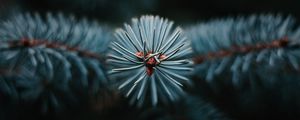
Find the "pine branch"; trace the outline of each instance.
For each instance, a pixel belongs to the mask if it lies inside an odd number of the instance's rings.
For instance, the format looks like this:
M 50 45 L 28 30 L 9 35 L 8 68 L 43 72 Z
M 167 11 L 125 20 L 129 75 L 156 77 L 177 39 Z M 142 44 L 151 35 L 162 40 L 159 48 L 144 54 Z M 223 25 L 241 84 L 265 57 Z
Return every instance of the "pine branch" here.
M 19 14 L 12 16 L 0 24 L 0 64 L 1 68 L 5 68 L 6 72 L 16 73 L 19 68 L 23 68 L 21 72 L 27 71 L 25 73 L 27 79 L 14 79 L 9 81 L 16 83 L 15 89 L 18 89 L 17 93 L 11 93 L 11 95 L 18 94 L 20 101 L 26 101 L 40 104 L 44 112 L 48 111 L 50 109 L 57 110 L 62 107 L 67 106 L 72 106 L 83 98 L 85 94 L 95 93 L 107 83 L 107 79 L 104 70 L 103 63 L 110 37 L 111 37 L 107 29 L 101 26 L 96 22 L 91 23 L 85 19 L 81 20 L 78 20 L 72 16 L 68 17 L 64 17 L 62 14 L 54 15 L 48 13 L 44 20 L 39 14 L 32 15 L 30 14 Z M 5 84 L 0 85 L 5 86 Z
M 234 19 L 230 18 L 227 19 L 215 20 L 197 25 L 194 27 L 189 28 L 188 32 L 193 44 L 193 48 L 195 52 L 194 62 L 197 64 L 195 70 L 196 76 L 206 80 L 211 83 L 214 82 L 231 82 L 234 86 L 239 86 L 255 84 L 262 82 L 266 86 L 270 85 L 276 81 L 279 81 L 279 76 L 285 76 L 285 74 L 277 74 L 281 71 L 289 70 L 294 71 L 299 71 L 298 55 L 299 49 L 299 30 L 294 31 L 294 20 L 290 17 L 285 18 L 279 15 L 278 16 L 268 15 L 253 15 L 249 17 L 242 17 Z M 258 79 L 263 81 L 255 81 Z
M 293 17 L 285 17 L 278 15 L 254 15 L 247 17 L 231 18 L 214 20 L 191 27 L 187 29 L 187 33 L 192 40 L 194 52 L 195 72 L 195 77 L 196 93 L 202 96 L 206 96 L 220 108 L 227 112 L 232 118 L 245 120 L 274 119 L 292 119 L 300 117 L 298 112 L 300 107 L 297 89 L 299 88 L 299 48 L 299 29 L 295 24 Z
M 140 107 L 148 98 L 151 99 L 153 105 L 155 105 L 160 101 L 174 101 L 185 93 L 181 87 L 186 83 L 189 83 L 187 76 L 191 69 L 191 62 L 187 59 L 191 52 L 191 48 L 189 46 L 189 42 L 187 41 L 180 28 L 172 29 L 173 22 L 171 22 L 166 19 L 161 18 L 157 16 L 143 16 L 138 19 L 136 18 L 132 19 L 131 25 L 125 24 L 123 29 L 117 29 L 115 34 L 116 40 L 114 40 L 110 46 L 111 51 L 109 53 L 107 62 L 111 65 L 110 75 L 112 80 L 116 81 L 117 86 L 126 96 L 131 98 L 131 103 L 137 101 Z

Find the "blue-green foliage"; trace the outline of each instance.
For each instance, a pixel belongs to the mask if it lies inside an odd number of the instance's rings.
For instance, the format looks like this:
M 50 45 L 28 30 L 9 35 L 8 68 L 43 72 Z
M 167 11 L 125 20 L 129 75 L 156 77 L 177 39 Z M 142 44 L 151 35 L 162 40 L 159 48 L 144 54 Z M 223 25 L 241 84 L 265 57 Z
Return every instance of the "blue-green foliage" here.
M 196 85 L 196 91 L 202 95 L 207 95 L 235 118 L 240 119 L 291 119 L 300 117 L 298 112 L 300 108 L 298 89 L 300 85 L 299 66 L 300 51 L 299 42 L 300 29 L 295 24 L 295 20 L 291 17 L 285 17 L 278 15 L 253 15 L 248 17 L 231 18 L 214 20 L 196 25 L 187 29 L 187 33 L 192 40 L 195 60 L 195 79 L 198 83 Z M 224 56 L 220 55 L 212 55 L 221 51 L 229 51 L 232 53 Z M 203 56 L 208 56 L 209 54 L 213 57 L 202 59 L 204 61 L 197 61 L 196 57 Z M 244 51 L 240 48 L 248 48 L 247 47 L 251 49 Z M 282 43 L 278 44 L 281 39 Z
M 33 15 L 29 14 L 16 14 L 0 22 L 0 66 L 3 73 L 13 73 L 15 77 L 10 76 L 7 80 L 7 76 L 1 77 L 6 74 L 1 74 L 0 87 L 1 85 L 1 91 L 9 96 L 14 97 L 19 101 L 25 101 L 31 103 L 41 103 L 41 106 L 44 111 L 54 108 L 54 110 L 68 104 L 80 101 L 84 95 L 96 92 L 104 86 L 107 80 L 102 63 L 103 62 L 110 36 L 108 29 L 102 27 L 96 22 L 90 22 L 85 19 L 79 20 L 71 16 L 65 17 L 61 14 L 55 15 L 49 14 L 43 18 L 37 14 Z
M 182 88 L 185 84 L 189 82 L 188 74 L 192 70 L 191 61 L 187 58 L 191 53 L 191 49 L 190 45 L 180 28 L 172 29 L 173 22 L 159 17 L 160 16 L 152 16 L 148 15 L 138 18 L 133 18 L 131 25 L 125 24 L 123 29 L 117 29 L 115 34 L 116 38 L 110 46 L 111 50 L 108 56 L 107 62 L 111 66 L 110 75 L 112 80 L 116 81 L 117 87 L 128 97 L 130 97 L 132 102 L 138 101 L 138 105 L 142 105 L 144 101 L 148 101 L 149 98 L 154 106 L 155 105 L 162 101 L 169 103 L 166 101 L 176 101 L 184 92 Z
M 211 83 L 215 82 L 228 83 L 237 86 L 258 84 L 257 82 L 267 86 L 279 80 L 286 80 L 290 78 L 284 71 L 299 71 L 299 40 L 299 29 L 295 30 L 294 21 L 291 17 L 285 17 L 278 15 L 251 15 L 253 16 L 213 20 L 205 23 L 201 23 L 195 26 L 188 28 L 187 32 L 192 40 L 195 58 L 202 56 L 208 55 L 211 53 L 217 53 L 221 51 L 231 51 L 230 55 L 212 58 L 213 59 L 206 59 L 202 62 L 196 63 L 195 70 L 195 75 Z M 276 44 L 276 42 L 281 41 L 280 45 Z M 242 51 L 243 47 L 249 50 Z M 283 39 L 288 40 L 283 43 Z M 298 79 L 299 77 L 297 77 L 292 79 Z

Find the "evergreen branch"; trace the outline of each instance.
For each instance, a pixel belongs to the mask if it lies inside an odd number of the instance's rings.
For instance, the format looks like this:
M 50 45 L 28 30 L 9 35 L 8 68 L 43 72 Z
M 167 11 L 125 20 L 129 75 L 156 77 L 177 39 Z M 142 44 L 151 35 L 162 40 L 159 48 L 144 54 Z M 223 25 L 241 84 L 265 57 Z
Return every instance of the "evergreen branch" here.
M 117 87 L 128 97 L 130 97 L 132 102 L 137 102 L 140 107 L 147 99 L 149 95 L 153 105 L 157 105 L 160 100 L 171 101 L 175 101 L 184 93 L 182 89 L 183 84 L 188 82 L 187 73 L 191 71 L 191 62 L 187 58 L 191 53 L 190 44 L 185 38 L 181 29 L 180 28 L 172 29 L 173 22 L 171 22 L 166 19 L 161 18 L 157 16 L 143 16 L 138 19 L 133 17 L 131 25 L 125 24 L 125 29 L 117 29 L 115 35 L 116 39 L 111 46 L 111 50 L 107 60 L 111 66 L 110 74 L 112 80 L 118 80 L 116 83 Z
M 261 78 L 266 75 L 273 76 L 277 76 L 277 72 L 274 73 L 267 71 L 271 69 L 279 71 L 286 69 L 298 71 L 299 69 L 298 61 L 299 57 L 298 53 L 299 49 L 299 39 L 297 31 L 294 30 L 294 20 L 290 17 L 284 18 L 280 16 L 266 15 L 255 15 L 248 17 L 243 17 L 234 19 L 230 18 L 227 19 L 215 20 L 197 25 L 194 27 L 189 28 L 188 32 L 193 44 L 193 48 L 195 52 L 194 57 L 194 61 L 196 65 L 195 75 L 210 82 L 214 81 L 218 81 L 220 82 L 225 80 L 227 82 L 231 81 L 233 85 L 240 86 L 243 84 L 250 84 L 255 83 L 254 77 Z M 266 79 L 264 82 L 269 83 L 275 81 Z M 255 72 L 259 70 L 260 72 Z
M 99 90 L 104 87 L 107 82 L 107 80 L 103 63 L 110 37 L 111 37 L 107 28 L 102 27 L 96 22 L 89 22 L 85 19 L 80 20 L 76 20 L 73 16 L 65 17 L 61 14 L 53 15 L 49 13 L 44 19 L 38 14 L 33 15 L 29 14 L 19 14 L 12 16 L 1 22 L 0 27 L 0 62 L 1 68 L 5 68 L 7 72 L 15 73 L 20 68 L 25 68 L 21 70 L 28 74 L 22 74 L 19 76 L 29 76 L 24 79 L 15 79 L 10 81 L 17 84 L 13 87 L 18 90 L 15 94 L 18 94 L 20 101 L 25 101 L 29 103 L 40 103 L 43 112 L 47 112 L 50 110 L 60 110 L 65 107 L 74 107 L 74 104 L 87 99 L 84 97 Z

